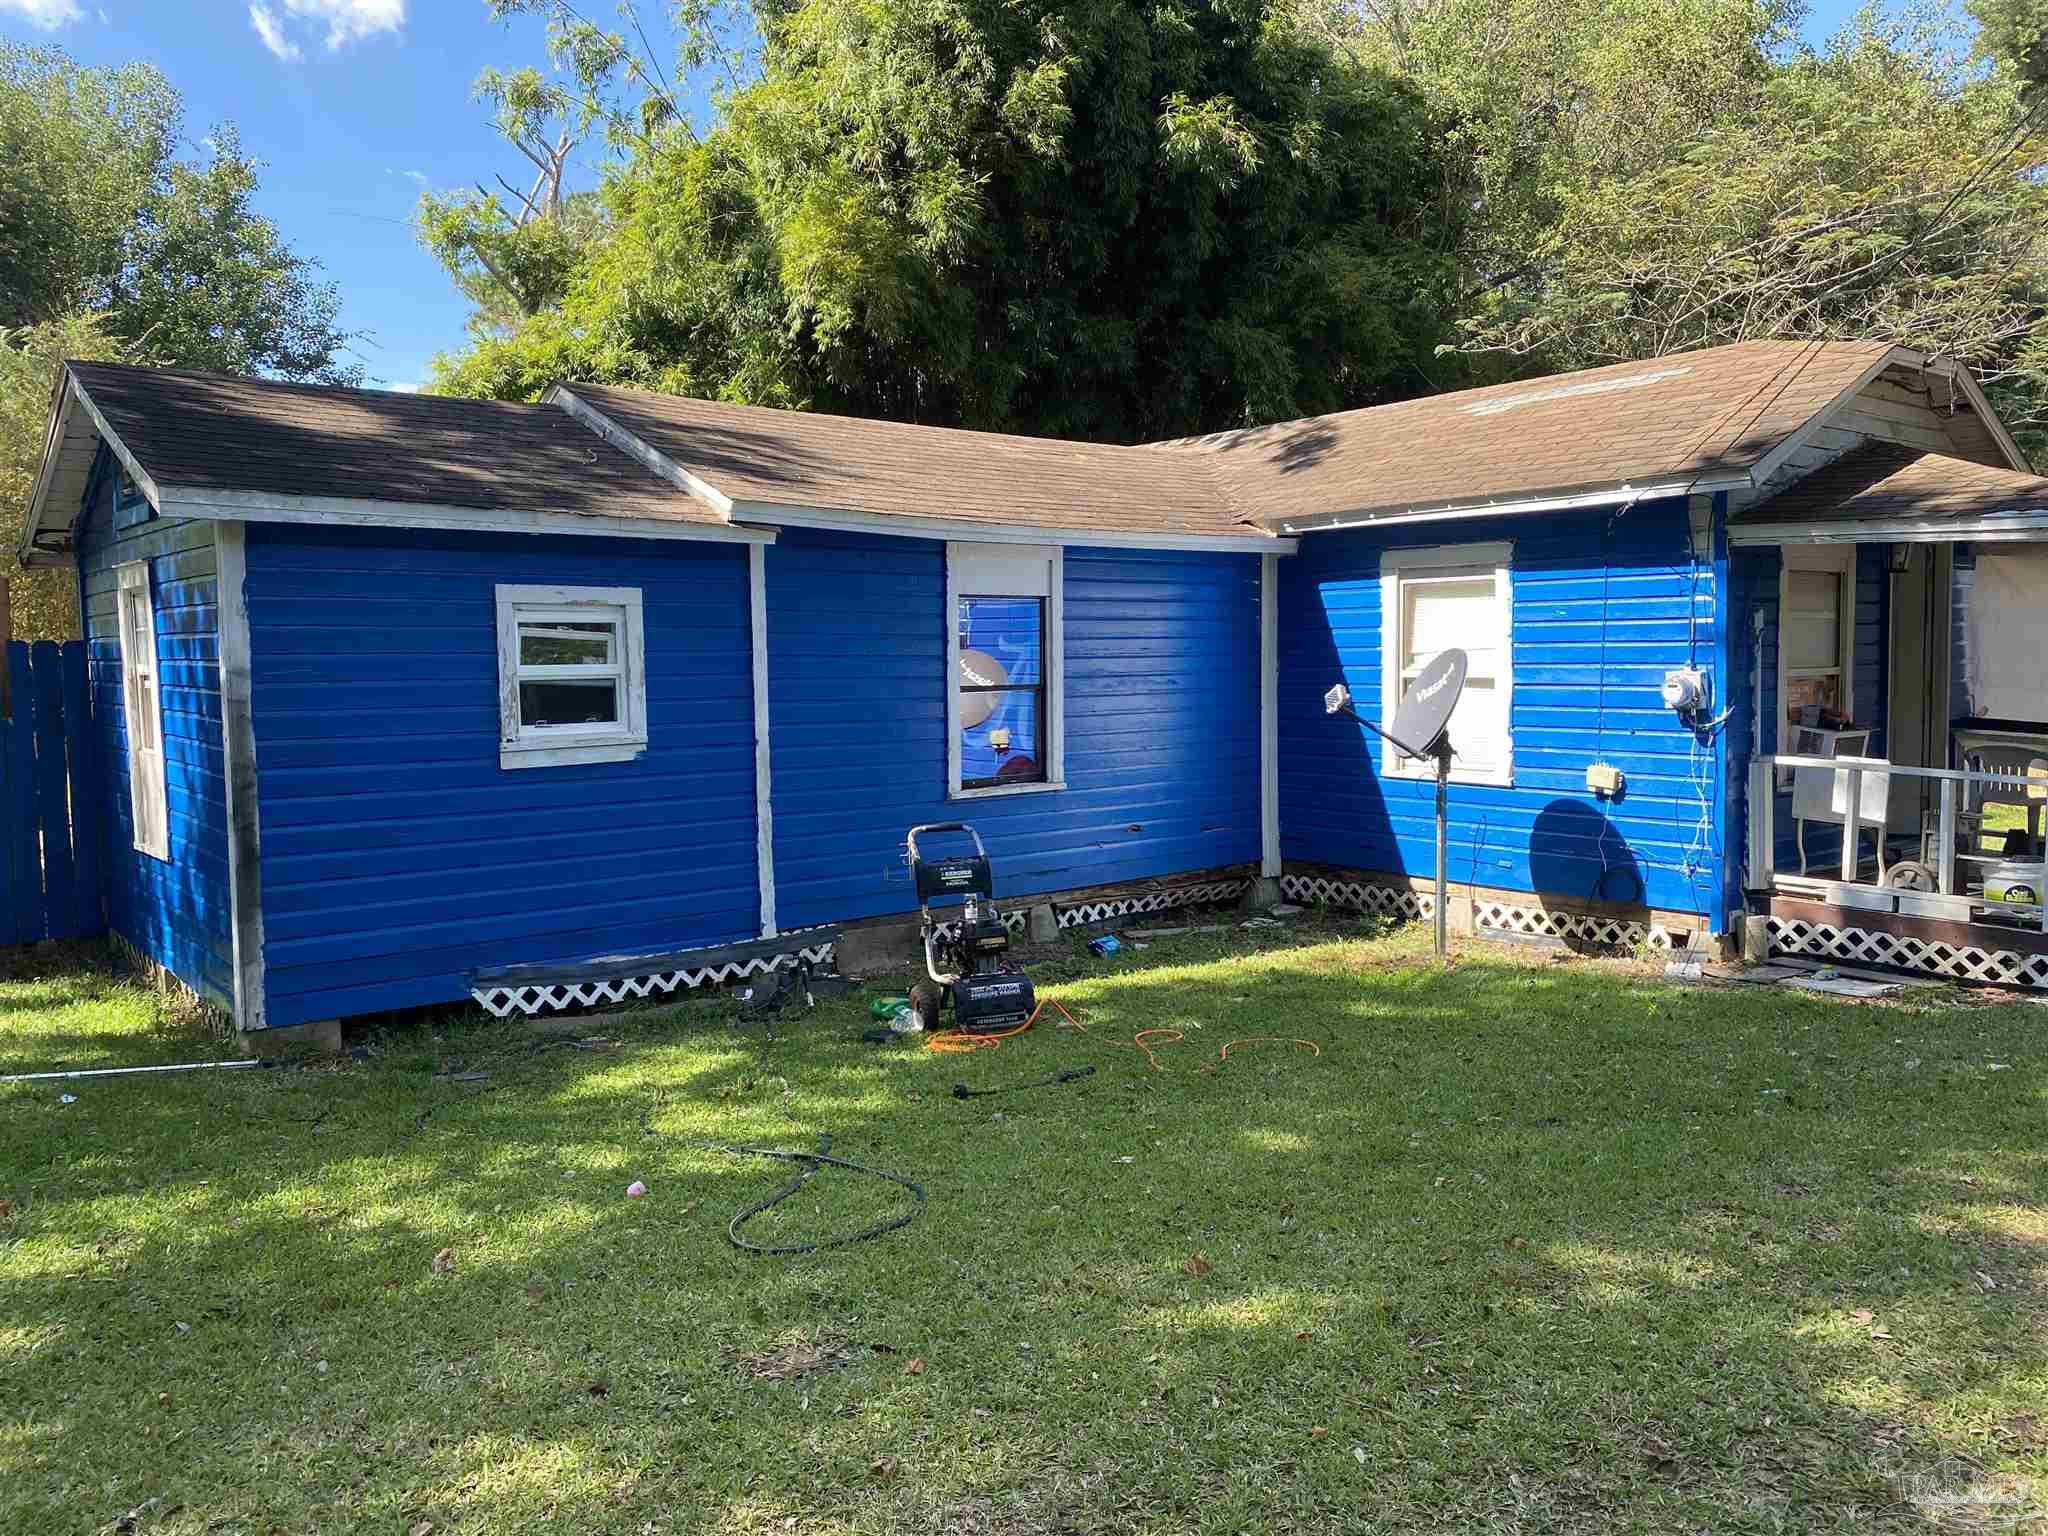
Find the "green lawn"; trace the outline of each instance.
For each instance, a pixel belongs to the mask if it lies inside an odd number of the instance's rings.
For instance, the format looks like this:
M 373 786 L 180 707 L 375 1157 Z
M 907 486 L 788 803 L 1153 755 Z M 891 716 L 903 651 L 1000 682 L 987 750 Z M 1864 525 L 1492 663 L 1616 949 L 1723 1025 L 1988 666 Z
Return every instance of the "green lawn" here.
M 462 1024 L 378 1038 L 375 1059 L 322 1068 L 103 1081 L 0 1090 L 0 1530 L 95 1532 L 151 1499 L 145 1532 L 962 1532 L 2012 1530 L 2048 1522 L 2048 1009 L 1923 992 L 1901 1007 L 1664 982 L 1657 969 L 1486 949 L 1438 974 L 1418 929 L 1370 939 L 1332 926 L 1269 940 L 1189 935 L 1112 963 L 1068 955 L 1036 973 L 1093 1031 L 1039 1030 L 971 1058 L 859 1044 L 865 1009 L 850 999 L 786 1022 L 773 1042 L 711 1000 L 614 1025 L 616 1051 L 534 1050 L 515 1026 Z M 829 1131 L 836 1152 L 923 1180 L 930 1204 L 907 1230 L 814 1257 L 758 1258 L 727 1246 L 726 1220 L 788 1171 L 690 1145 L 690 1138 L 807 1147 Z M 71 975 L 0 982 L 0 1053 L 13 1062 L 187 1057 L 195 1042 L 152 1035 L 152 1000 L 119 984 Z M 857 1227 L 902 1209 L 894 1186 L 828 1172 L 747 1230 L 760 1242 Z M 1071 1084 L 962 1103 L 949 1089 L 1097 1066 Z M 1208 1073 L 1223 1041 L 1263 1034 L 1315 1037 L 1323 1053 L 1251 1046 Z M 1155 1073 L 1127 1040 L 1139 1028 L 1182 1029 Z M 485 1085 L 434 1080 L 444 1066 L 492 1073 Z

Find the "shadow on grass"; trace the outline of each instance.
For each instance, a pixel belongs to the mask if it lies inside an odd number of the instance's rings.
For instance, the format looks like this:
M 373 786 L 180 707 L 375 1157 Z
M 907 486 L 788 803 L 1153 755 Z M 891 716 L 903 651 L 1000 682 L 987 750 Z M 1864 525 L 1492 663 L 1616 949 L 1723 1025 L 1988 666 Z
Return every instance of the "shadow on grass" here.
M 620 1053 L 518 1052 L 476 1030 L 388 1043 L 386 1064 L 334 1072 L 156 1081 L 53 1108 L 48 1096 L 0 1096 L 0 1345 L 14 1403 L 0 1429 L 0 1511 L 46 1524 L 77 1508 L 79 1468 L 93 1468 L 88 1527 L 159 1495 L 189 1523 L 331 1529 L 738 1529 L 1194 1530 L 1388 1528 L 1939 1528 L 1960 1513 L 2014 1511 L 2044 1469 L 2037 1426 L 2047 1193 L 2030 1009 L 1869 1009 L 1758 992 L 1689 991 L 1595 970 L 1467 960 L 1448 973 L 1408 964 L 1404 935 L 1376 943 L 1165 941 L 1117 966 L 1052 961 L 1036 973 L 1085 1020 L 962 1057 L 862 1046 L 854 1000 L 794 1018 L 766 1045 L 714 1004 L 634 1023 Z M 877 1242 L 786 1262 L 729 1248 L 724 1223 L 788 1174 L 690 1141 L 807 1146 L 829 1131 L 835 1151 L 924 1180 L 932 1203 L 912 1227 Z M 845 1231 L 900 1208 L 900 1190 L 832 1175 L 748 1229 L 763 1242 Z M 846 1352 L 840 1368 L 781 1386 L 750 1378 L 737 1360 L 796 1331 Z M 962 1103 L 950 1084 L 1001 1085 L 1085 1061 L 1098 1073 L 1077 1083 Z M 1230 1038 L 1311 1036 L 1323 1055 L 1259 1044 L 1204 1072 Z M 437 1057 L 493 1072 L 486 1092 L 432 1081 Z M 1128 1040 L 1139 1029 L 1182 1030 L 1153 1069 Z

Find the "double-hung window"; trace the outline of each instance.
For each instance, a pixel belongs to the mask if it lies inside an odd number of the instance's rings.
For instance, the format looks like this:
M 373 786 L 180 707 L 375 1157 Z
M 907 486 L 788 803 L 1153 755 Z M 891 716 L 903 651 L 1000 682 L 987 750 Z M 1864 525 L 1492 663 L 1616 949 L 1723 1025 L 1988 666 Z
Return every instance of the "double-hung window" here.
M 117 624 L 134 848 L 159 859 L 169 859 L 167 791 L 158 658 L 149 563 L 146 559 L 117 567 Z
M 1782 574 L 1780 640 L 1784 718 L 1788 725 L 1819 725 L 1821 710 L 1847 716 L 1853 648 L 1853 614 L 1854 546 L 1821 546 L 1787 550 Z
M 1506 785 L 1512 783 L 1512 627 L 1511 544 L 1491 543 L 1392 550 L 1382 555 L 1382 711 L 1390 721 L 1407 690 L 1431 659 L 1448 648 L 1462 648 L 1470 658 L 1466 685 L 1448 726 L 1453 778 L 1463 782 Z M 1434 760 L 1409 757 L 1383 740 L 1383 772 L 1396 777 L 1432 777 Z
M 647 736 L 641 592 L 636 588 L 500 586 L 496 589 L 502 768 L 626 761 L 646 749 Z
M 1063 788 L 1062 623 L 1061 548 L 961 543 L 948 547 L 948 583 L 952 625 L 948 643 L 949 793 L 956 798 Z

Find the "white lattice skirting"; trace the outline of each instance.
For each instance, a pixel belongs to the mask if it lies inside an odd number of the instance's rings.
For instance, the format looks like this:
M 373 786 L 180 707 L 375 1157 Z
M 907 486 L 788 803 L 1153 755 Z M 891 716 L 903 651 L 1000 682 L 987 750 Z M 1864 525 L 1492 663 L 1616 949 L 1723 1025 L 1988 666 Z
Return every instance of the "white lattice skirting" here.
M 1433 918 L 1435 905 L 1434 894 L 1417 892 L 1409 888 L 1316 875 L 1282 874 L 1280 882 L 1282 894 L 1291 900 L 1314 905 L 1338 906 L 1406 919 Z
M 605 1004 L 616 1005 L 735 980 L 794 965 L 799 957 L 814 964 L 827 961 L 836 946 L 832 941 L 773 956 L 609 979 L 499 987 L 478 987 L 471 996 L 493 1016 L 530 1015 Z
M 1062 930 L 1125 917 L 1168 910 L 1179 907 L 1226 904 L 1241 899 L 1252 882 L 1237 878 L 1171 887 L 1139 895 L 1076 903 L 1057 910 L 1057 923 Z
M 1475 935 L 1529 935 L 1550 937 L 1595 947 L 1632 948 L 1642 945 L 1664 950 L 1689 947 L 1690 933 L 1672 931 L 1662 925 L 1597 914 L 1577 913 L 1483 897 L 1473 904 Z M 1434 918 L 1435 894 L 1404 887 L 1318 875 L 1283 874 L 1281 891 L 1291 899 L 1313 904 L 1339 906 L 1405 919 Z
M 1908 969 L 1949 978 L 2032 988 L 2048 988 L 2048 955 L 1966 946 L 1883 931 L 1810 922 L 1803 919 L 1769 916 L 1765 920 L 1771 954 L 1814 956 L 1862 964 Z

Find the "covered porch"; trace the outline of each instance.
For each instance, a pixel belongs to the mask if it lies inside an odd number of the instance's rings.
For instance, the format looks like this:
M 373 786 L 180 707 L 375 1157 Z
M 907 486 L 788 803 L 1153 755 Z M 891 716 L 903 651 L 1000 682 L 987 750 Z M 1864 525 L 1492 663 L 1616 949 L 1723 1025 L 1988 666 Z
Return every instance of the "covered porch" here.
M 1744 903 L 1776 954 L 1805 954 L 1973 980 L 2048 988 L 2048 577 L 2048 479 L 1896 446 L 1871 444 L 1850 453 L 1781 496 L 1729 519 L 1731 583 L 1750 619 L 1745 753 L 1739 765 Z

